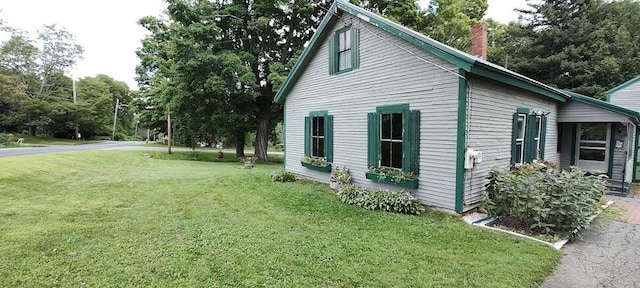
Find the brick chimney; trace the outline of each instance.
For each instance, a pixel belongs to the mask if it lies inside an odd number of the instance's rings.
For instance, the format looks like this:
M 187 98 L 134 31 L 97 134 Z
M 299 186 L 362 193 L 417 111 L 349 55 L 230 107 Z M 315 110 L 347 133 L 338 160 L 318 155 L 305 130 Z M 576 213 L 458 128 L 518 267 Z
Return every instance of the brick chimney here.
M 471 43 L 471 55 L 481 58 L 486 61 L 487 57 L 487 50 L 488 42 L 487 38 L 488 30 L 486 25 L 482 24 L 477 24 L 472 27 L 471 38 L 472 36 Z

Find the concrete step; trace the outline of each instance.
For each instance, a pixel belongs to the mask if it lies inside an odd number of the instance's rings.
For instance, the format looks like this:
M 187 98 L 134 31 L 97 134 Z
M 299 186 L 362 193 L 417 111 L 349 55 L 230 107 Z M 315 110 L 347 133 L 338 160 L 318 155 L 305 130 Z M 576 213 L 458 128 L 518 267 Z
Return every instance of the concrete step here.
M 608 180 L 609 184 L 608 187 L 609 191 L 607 194 L 611 195 L 622 196 L 627 196 L 629 192 L 629 183 L 624 182 L 619 180 L 614 180 L 610 179 Z

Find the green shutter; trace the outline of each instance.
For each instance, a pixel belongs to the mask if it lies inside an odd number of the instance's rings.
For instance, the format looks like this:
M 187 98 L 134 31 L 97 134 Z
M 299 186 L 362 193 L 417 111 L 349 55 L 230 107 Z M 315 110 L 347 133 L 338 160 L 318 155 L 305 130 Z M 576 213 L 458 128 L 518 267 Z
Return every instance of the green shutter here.
M 516 146 L 518 131 L 517 132 L 518 126 L 518 113 L 514 113 L 513 116 L 512 131 L 511 158 L 511 165 L 515 165 L 518 151 L 517 153 L 517 144 Z
M 333 36 L 329 38 L 328 49 L 328 57 L 329 71 L 329 75 L 333 75 L 337 72 L 336 65 L 336 42 L 335 36 Z
M 525 135 L 525 149 L 524 147 L 525 153 L 524 162 L 531 162 L 536 158 L 535 151 L 536 147 L 534 147 L 534 141 L 536 129 L 536 119 L 535 115 L 527 115 L 527 121 Z
M 307 116 L 306 118 L 305 116 L 304 145 L 304 155 L 307 156 L 311 156 L 311 127 L 312 123 L 311 122 L 311 118 Z
M 352 68 L 355 69 L 359 68 L 360 61 L 359 60 L 359 33 L 359 29 L 355 28 L 351 28 L 351 48 L 352 58 L 351 56 L 352 62 Z
M 367 128 L 368 134 L 368 167 L 375 167 L 379 166 L 379 151 L 380 147 L 379 140 L 380 142 L 379 133 L 380 130 L 379 125 L 379 117 L 378 113 L 368 113 L 368 130 Z
M 325 116 L 325 154 L 327 162 L 333 162 L 333 115 L 329 115 Z
M 543 161 L 544 159 L 545 152 L 546 138 L 546 134 L 547 118 L 546 116 L 542 116 L 541 119 L 542 122 L 541 127 L 540 144 L 540 157 Z
M 406 130 L 404 130 L 408 132 L 407 135 L 404 148 L 405 157 L 405 161 L 403 164 L 404 171 L 407 172 L 413 171 L 415 174 L 419 174 L 419 163 L 420 121 L 420 110 L 413 110 L 409 112 L 409 117 L 408 126 Z

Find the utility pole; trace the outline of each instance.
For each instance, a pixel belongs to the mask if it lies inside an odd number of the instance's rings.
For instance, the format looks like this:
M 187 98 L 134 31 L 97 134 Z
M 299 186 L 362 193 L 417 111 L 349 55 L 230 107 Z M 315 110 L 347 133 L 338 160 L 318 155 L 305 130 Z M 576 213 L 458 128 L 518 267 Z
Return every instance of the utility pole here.
M 119 98 L 116 98 L 117 100 L 114 111 L 114 119 L 113 124 L 112 137 L 112 141 L 116 140 L 115 139 L 116 124 L 118 111 L 119 109 Z
M 73 100 L 74 104 L 77 104 L 77 100 L 76 87 L 75 79 L 73 77 L 72 80 L 73 96 Z M 75 131 L 75 136 L 78 141 L 80 140 L 79 133 L 79 128 L 80 127 L 76 126 Z
M 171 154 L 171 143 L 172 139 L 171 134 L 172 134 L 171 127 L 171 123 L 170 110 L 168 110 L 168 125 L 167 129 L 168 133 L 168 154 Z

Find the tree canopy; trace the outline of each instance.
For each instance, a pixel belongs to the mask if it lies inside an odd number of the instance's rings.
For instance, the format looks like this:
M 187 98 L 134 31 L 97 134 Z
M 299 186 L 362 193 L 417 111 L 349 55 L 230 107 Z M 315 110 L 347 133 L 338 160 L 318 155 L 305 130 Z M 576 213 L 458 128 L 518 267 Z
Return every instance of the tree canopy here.
M 75 136 L 75 128 L 80 126 L 83 136 L 88 137 L 110 135 L 110 126 L 115 104 L 112 99 L 118 98 L 122 101 L 130 101 L 129 88 L 123 83 L 104 75 L 82 79 L 78 83 L 78 102 L 73 104 L 73 86 L 72 79 L 64 74 L 82 57 L 83 48 L 76 43 L 74 36 L 64 28 L 53 25 L 45 26 L 33 38 L 27 33 L 3 24 L 1 31 L 10 32 L 10 38 L 0 44 L 0 112 L 0 131 L 26 132 L 32 135 L 41 134 L 51 136 L 70 138 Z M 120 114 L 119 128 L 120 134 L 130 130 L 132 116 L 126 111 Z
M 529 5 L 529 8 L 521 11 L 524 20 L 519 23 L 512 23 L 507 26 L 499 27 L 491 38 L 493 46 L 490 51 L 490 60 L 501 64 L 507 56 L 508 68 L 553 86 L 600 98 L 604 97 L 604 92 L 640 74 L 640 2 L 628 0 L 616 1 L 590 0 L 554 1 L 548 0 Z

